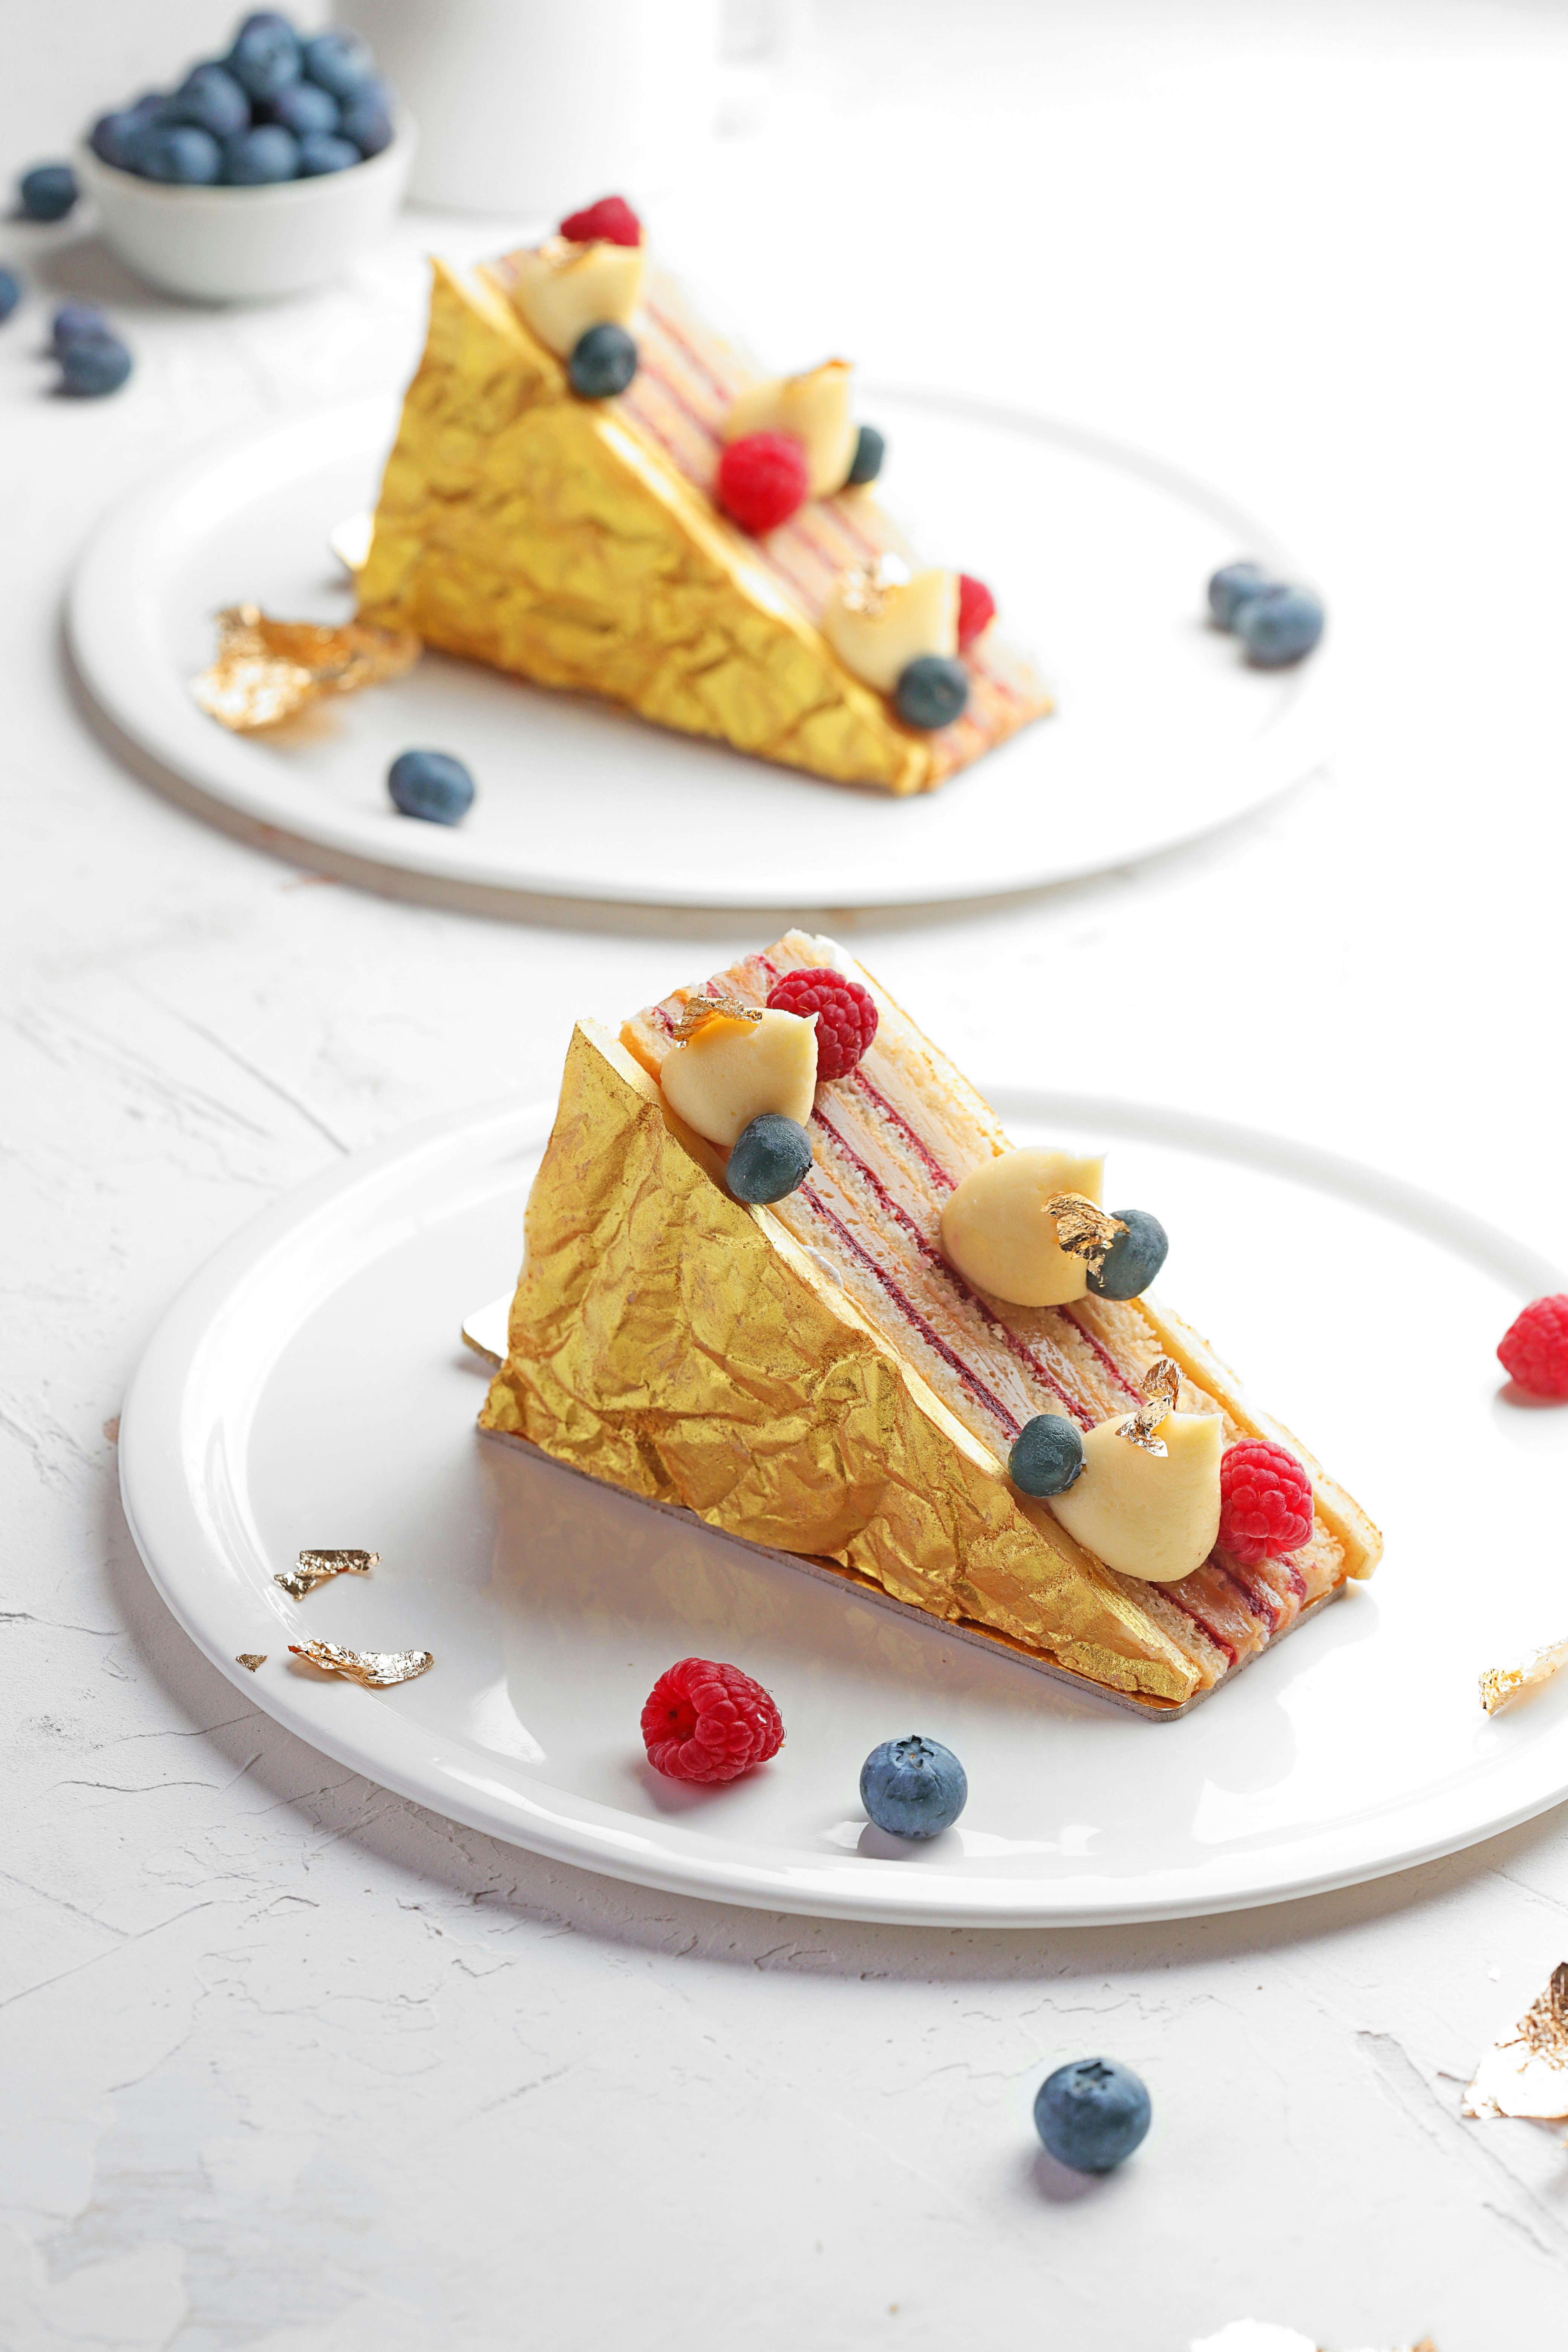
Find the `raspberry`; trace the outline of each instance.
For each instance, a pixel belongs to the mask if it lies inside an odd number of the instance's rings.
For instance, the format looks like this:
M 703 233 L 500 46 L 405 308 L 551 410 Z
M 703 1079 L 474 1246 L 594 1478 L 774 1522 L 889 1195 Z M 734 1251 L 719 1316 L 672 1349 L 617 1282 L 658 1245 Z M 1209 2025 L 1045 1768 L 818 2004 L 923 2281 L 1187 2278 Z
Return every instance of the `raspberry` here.
M 1267 1440 L 1247 1440 L 1232 1446 L 1223 1456 L 1220 1474 L 1221 1505 L 1218 1544 L 1242 1564 L 1254 1565 L 1267 1558 L 1286 1556 L 1300 1548 L 1310 1535 L 1313 1523 L 1312 1487 L 1303 1465 L 1286 1448 Z
M 611 195 L 562 219 L 558 234 L 573 242 L 604 241 L 625 247 L 637 247 L 642 241 L 642 228 L 638 217 L 622 197 Z
M 739 437 L 725 447 L 719 467 L 716 487 L 717 503 L 743 529 L 759 535 L 781 526 L 806 501 L 809 481 L 805 446 L 799 437 L 791 434 L 763 432 Z
M 865 987 L 830 968 L 812 968 L 790 972 L 776 983 L 767 997 L 767 1007 L 802 1016 L 817 1013 L 817 1079 L 831 1080 L 847 1076 L 857 1066 L 877 1034 L 879 1016 L 874 1000 Z
M 961 573 L 959 577 L 959 592 L 957 641 L 959 651 L 963 651 L 982 634 L 994 617 L 996 607 L 993 594 L 984 583 L 971 575 Z
M 1533 1395 L 1557 1401 L 1568 1401 L 1568 1295 L 1559 1294 L 1538 1298 L 1523 1309 L 1499 1344 L 1496 1354 L 1513 1381 L 1521 1389 Z
M 784 1736 L 781 1717 L 768 1692 L 736 1666 L 690 1657 L 675 1664 L 658 1678 L 642 1710 L 641 1728 L 650 1764 L 667 1777 L 700 1782 L 726 1782 L 777 1753 Z

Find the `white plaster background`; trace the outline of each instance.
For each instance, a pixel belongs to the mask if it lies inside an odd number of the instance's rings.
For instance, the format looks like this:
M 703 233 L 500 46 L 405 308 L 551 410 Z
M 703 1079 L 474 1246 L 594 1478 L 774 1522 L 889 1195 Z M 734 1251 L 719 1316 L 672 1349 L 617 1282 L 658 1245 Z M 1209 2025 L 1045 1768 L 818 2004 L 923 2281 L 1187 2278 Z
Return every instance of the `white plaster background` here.
M 0 862 L 0 1478 L 5 1673 L 0 2340 L 26 2351 L 426 2352 L 426 2347 L 1017 2346 L 1165 2352 L 1248 2310 L 1343 2348 L 1434 2335 L 1446 2352 L 1561 2352 L 1568 2249 L 1568 2158 L 1537 2127 L 1459 2120 L 1471 2061 L 1568 1950 L 1568 1854 L 1562 1814 L 1384 1886 L 1209 1924 L 1044 1937 L 877 1931 L 726 1911 L 601 1883 L 455 1829 L 334 1768 L 242 1704 L 176 1633 L 137 1565 L 116 1502 L 113 1422 L 135 1356 L 174 1287 L 255 1209 L 342 1153 L 468 1099 L 547 1086 L 577 1008 L 613 1013 L 752 938 L 723 921 L 565 913 L 526 929 L 383 901 L 276 864 L 171 805 L 92 731 L 61 655 L 58 601 L 74 556 L 109 501 L 212 429 L 395 377 L 417 344 L 421 251 L 490 242 L 475 224 L 413 220 L 342 289 L 261 313 L 184 313 L 133 289 L 82 228 L 0 231 L 37 285 L 110 299 L 139 354 L 130 390 L 90 407 L 45 397 L 35 305 L 0 334 L 5 852 Z M 1151 446 L 1268 515 L 1327 588 L 1346 692 L 1333 772 L 1206 846 L 995 911 L 847 924 L 858 949 L 968 1066 L 1184 1104 L 1321 1141 L 1465 1199 L 1563 1255 L 1564 280 L 1568 20 L 1552 5 L 948 6 L 844 0 L 823 19 L 786 124 L 728 142 L 659 207 L 660 239 L 776 359 L 844 347 L 885 377 L 987 387 Z M 59 149 L 87 110 L 216 38 L 231 12 L 204 1 L 12 0 L 0 117 L 4 169 Z M 1074 2182 L 1037 2154 L 1028 2105 L 1048 2066 L 1101 2046 L 1146 2072 L 1157 2122 L 1141 2158 L 1102 2184 Z M 1398 1348 L 1398 1310 L 1367 1265 L 1346 1289 L 1347 1345 Z M 1180 952 L 1186 979 L 1171 1021 L 1137 1021 L 1151 960 Z

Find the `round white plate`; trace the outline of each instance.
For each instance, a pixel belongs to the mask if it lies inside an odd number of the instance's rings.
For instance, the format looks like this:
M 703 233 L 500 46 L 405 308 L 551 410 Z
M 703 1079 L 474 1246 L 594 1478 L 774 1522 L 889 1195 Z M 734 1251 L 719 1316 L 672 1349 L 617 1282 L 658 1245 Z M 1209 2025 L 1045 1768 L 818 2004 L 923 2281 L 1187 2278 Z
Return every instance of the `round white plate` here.
M 548 1112 L 500 1111 L 431 1129 L 338 1169 L 255 1220 L 195 1278 L 156 1332 L 127 1399 L 120 1440 L 123 1496 L 133 1535 L 160 1591 L 194 1640 L 247 1696 L 332 1757 L 440 1812 L 544 1853 L 641 1884 L 779 1910 L 878 1920 L 1041 1926 L 1203 1914 L 1359 1881 L 1467 1845 L 1568 1795 L 1568 1676 L 1491 1721 L 1478 1706 L 1478 1674 L 1568 1628 L 1558 1539 L 1568 1411 L 1528 1411 L 1501 1398 L 1493 1347 L 1521 1297 L 1557 1286 L 1553 1269 L 1456 1210 L 1343 1162 L 1239 1131 L 1108 1102 L 997 1095 L 1020 1140 L 1067 1136 L 1112 1146 L 1112 1196 L 1154 1204 L 1173 1233 L 1170 1289 L 1390 1531 L 1382 1570 L 1178 1722 L 1141 1719 L 475 1432 L 485 1370 L 458 1343 L 460 1318 L 510 1284 Z M 777 1760 L 724 1790 L 661 1781 L 643 1759 L 637 1716 L 658 1673 L 692 1653 L 738 1662 L 774 1693 L 788 1733 Z M 966 1763 L 971 1801 L 957 1827 L 928 1846 L 899 1846 L 868 1827 L 857 1794 L 860 1761 L 879 1740 L 916 1729 L 948 1742 Z M 368 1648 L 429 1647 L 437 1662 L 420 1680 L 375 1695 L 295 1665 L 286 1645 L 314 1635 Z M 384 1564 L 293 1602 L 269 1580 L 305 1547 L 374 1548 Z M 269 1654 L 254 1677 L 235 1662 L 241 1651 Z
M 1140 857 L 1220 824 L 1306 775 L 1321 756 L 1325 656 L 1284 673 L 1256 673 L 1203 617 L 1206 575 L 1241 551 L 1294 570 L 1263 528 L 1220 498 L 1133 454 L 1057 425 L 960 401 L 868 390 L 862 398 L 890 436 L 889 504 L 925 551 L 990 580 L 1017 642 L 1037 649 L 1057 686 L 1060 709 L 931 795 L 905 801 L 830 785 L 644 724 L 608 705 L 534 688 L 482 667 L 428 655 L 407 679 L 321 710 L 268 738 L 235 738 L 196 709 L 188 684 L 212 656 L 215 610 L 245 600 L 287 618 L 347 619 L 353 600 L 326 541 L 337 522 L 373 505 L 398 409 L 382 397 L 250 430 L 148 484 L 105 522 L 82 560 L 69 602 L 70 637 L 79 668 L 104 710 L 158 764 L 273 846 L 313 849 L 361 879 L 419 877 L 426 891 L 489 904 L 542 897 L 688 907 L 853 908 L 1010 893 Z M 480 790 L 466 823 L 450 829 L 397 816 L 384 787 L 390 759 L 412 745 L 448 749 L 469 762 Z

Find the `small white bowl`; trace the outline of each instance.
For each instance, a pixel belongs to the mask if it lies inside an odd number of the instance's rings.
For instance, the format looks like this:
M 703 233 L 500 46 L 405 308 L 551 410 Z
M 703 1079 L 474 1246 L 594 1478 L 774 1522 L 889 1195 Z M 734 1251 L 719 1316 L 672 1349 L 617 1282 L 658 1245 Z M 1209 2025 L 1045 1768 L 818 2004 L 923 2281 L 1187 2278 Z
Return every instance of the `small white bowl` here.
M 149 284 L 184 299 L 216 303 L 269 299 L 300 291 L 331 278 L 385 229 L 403 200 L 418 137 L 412 119 L 402 115 L 393 142 L 377 156 L 336 173 L 258 186 L 177 185 L 150 181 L 110 166 L 87 148 L 79 155 L 79 173 L 97 203 L 104 236 L 119 257 Z

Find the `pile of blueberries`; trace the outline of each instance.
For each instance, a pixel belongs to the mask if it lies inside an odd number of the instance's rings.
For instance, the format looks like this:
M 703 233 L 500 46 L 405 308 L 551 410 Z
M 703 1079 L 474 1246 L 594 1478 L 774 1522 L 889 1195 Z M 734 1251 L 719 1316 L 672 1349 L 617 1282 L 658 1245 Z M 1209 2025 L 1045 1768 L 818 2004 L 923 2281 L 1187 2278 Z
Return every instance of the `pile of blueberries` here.
M 1239 637 L 1253 666 L 1267 668 L 1284 667 L 1301 658 L 1315 648 L 1324 632 L 1325 614 L 1321 602 L 1311 591 L 1274 579 L 1256 562 L 1242 559 L 1215 571 L 1208 583 L 1207 598 L 1213 622 Z
M 338 27 L 302 37 L 279 12 L 262 11 L 245 17 L 226 57 L 195 64 L 173 93 L 153 92 L 99 119 L 90 132 L 90 146 L 103 163 L 142 177 L 165 184 L 253 186 L 336 173 L 382 152 L 394 137 L 394 100 L 367 45 L 353 32 Z

